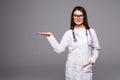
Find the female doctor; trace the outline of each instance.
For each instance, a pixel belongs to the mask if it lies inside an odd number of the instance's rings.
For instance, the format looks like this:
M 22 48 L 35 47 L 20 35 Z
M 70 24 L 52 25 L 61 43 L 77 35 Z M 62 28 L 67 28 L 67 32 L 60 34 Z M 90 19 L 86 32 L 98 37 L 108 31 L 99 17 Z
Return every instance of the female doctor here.
M 51 32 L 37 32 L 38 35 L 45 35 L 53 48 L 55 52 L 60 53 L 66 50 L 65 49 L 67 46 L 69 50 L 69 53 L 66 61 L 65 72 L 65 80 L 92 80 L 92 67 L 98 57 L 98 54 L 100 50 L 100 48 L 97 36 L 95 30 L 89 27 L 88 23 L 87 16 L 85 9 L 81 6 L 76 6 L 73 10 L 71 16 L 71 24 L 70 29 L 65 32 L 62 38 L 60 43 L 58 43 L 54 36 Z

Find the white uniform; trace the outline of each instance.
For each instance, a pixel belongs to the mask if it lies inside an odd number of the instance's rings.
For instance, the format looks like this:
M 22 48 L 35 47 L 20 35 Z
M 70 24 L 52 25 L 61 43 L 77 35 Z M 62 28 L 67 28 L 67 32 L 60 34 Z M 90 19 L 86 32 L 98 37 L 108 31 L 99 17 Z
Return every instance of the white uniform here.
M 53 48 L 55 52 L 60 53 L 64 51 L 67 46 L 69 50 L 69 52 L 66 63 L 66 68 L 64 69 L 66 69 L 65 73 L 66 73 L 65 79 L 68 80 L 92 80 L 92 65 L 86 66 L 88 67 L 83 68 L 84 65 L 88 63 L 89 59 L 90 60 L 95 63 L 95 62 L 98 57 L 98 55 L 100 48 L 96 33 L 94 29 L 89 29 L 89 31 L 87 31 L 88 35 L 88 38 L 86 35 L 86 29 L 84 28 L 80 29 L 76 29 L 75 27 L 74 32 L 75 36 L 77 40 L 77 42 L 74 42 L 74 40 L 72 30 L 67 30 L 63 36 L 61 40 L 60 45 L 57 41 L 53 35 L 52 34 L 49 38 L 48 36 L 47 38 Z M 93 48 L 87 45 L 91 45 L 95 48 Z

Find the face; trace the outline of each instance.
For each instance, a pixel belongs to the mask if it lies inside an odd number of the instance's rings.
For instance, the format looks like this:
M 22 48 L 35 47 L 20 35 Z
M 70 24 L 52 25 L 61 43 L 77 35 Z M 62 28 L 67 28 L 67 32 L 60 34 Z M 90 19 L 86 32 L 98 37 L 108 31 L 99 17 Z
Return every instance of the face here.
M 81 11 L 77 10 L 73 12 L 75 13 L 74 14 L 73 17 L 75 25 L 79 26 L 83 24 L 84 18 L 83 13 Z

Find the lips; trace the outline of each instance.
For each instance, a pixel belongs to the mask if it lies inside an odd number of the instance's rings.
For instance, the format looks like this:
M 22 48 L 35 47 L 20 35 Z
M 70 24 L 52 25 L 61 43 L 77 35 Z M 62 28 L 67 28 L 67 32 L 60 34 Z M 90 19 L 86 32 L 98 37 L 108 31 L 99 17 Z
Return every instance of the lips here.
M 78 22 L 81 22 L 80 18 L 79 20 L 75 20 Z

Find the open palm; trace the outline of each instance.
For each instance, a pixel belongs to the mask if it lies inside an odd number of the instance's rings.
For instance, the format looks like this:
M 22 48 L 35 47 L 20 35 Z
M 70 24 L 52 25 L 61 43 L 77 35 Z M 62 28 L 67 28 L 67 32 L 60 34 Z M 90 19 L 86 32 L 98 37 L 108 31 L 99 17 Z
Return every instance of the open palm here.
M 51 36 L 53 34 L 50 32 L 37 32 L 38 36 L 39 35 Z

